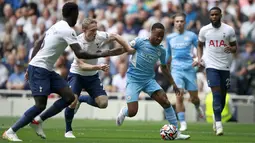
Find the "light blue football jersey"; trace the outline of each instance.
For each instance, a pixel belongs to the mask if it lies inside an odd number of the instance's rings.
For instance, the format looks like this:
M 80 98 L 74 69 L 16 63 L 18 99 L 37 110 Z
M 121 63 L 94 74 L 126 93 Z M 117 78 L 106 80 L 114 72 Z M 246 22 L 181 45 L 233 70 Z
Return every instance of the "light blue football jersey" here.
M 193 66 L 192 68 L 193 58 L 193 50 L 194 46 L 195 48 L 197 47 L 198 39 L 196 34 L 190 31 L 185 31 L 182 34 L 176 33 L 169 34 L 166 38 L 166 43 L 167 47 L 166 54 L 166 59 L 167 61 L 169 57 L 172 56 L 172 60 L 171 67 L 172 70 L 190 70 L 188 69 L 194 70 Z
M 165 65 L 165 59 L 166 53 L 164 47 L 161 45 L 155 46 L 151 45 L 151 44 L 148 38 L 139 38 L 137 37 L 129 43 L 131 47 L 132 47 L 137 50 L 136 51 L 132 56 L 130 60 L 128 69 L 127 74 L 127 82 L 146 82 L 155 77 L 154 67 L 158 60 L 160 60 L 161 64 Z

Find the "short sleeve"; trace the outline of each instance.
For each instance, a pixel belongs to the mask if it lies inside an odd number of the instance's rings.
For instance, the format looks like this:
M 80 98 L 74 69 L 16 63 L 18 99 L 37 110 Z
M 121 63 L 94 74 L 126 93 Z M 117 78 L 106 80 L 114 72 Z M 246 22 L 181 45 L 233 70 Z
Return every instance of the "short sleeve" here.
M 233 28 L 231 28 L 230 31 L 230 36 L 229 34 L 230 38 L 229 36 L 229 42 L 233 42 L 236 41 L 236 36 L 235 32 Z
M 167 44 L 166 50 L 166 54 L 164 55 L 166 55 L 165 60 L 166 64 L 168 60 L 171 55 L 171 48 L 170 41 L 171 39 L 170 38 L 166 38 L 166 46 Z
M 77 36 L 74 30 L 70 30 L 66 31 L 63 35 L 63 39 L 68 43 L 68 45 L 76 43 L 78 43 Z
M 166 52 L 164 48 L 163 47 L 162 45 L 161 52 L 160 57 L 159 57 L 161 65 L 166 65 L 166 59 L 165 61 L 166 57 Z
M 98 39 L 105 41 L 105 40 L 109 39 L 110 35 L 109 33 L 101 31 L 98 31 L 97 33 Z
M 195 48 L 197 48 L 198 44 L 198 38 L 196 34 L 194 32 L 192 38 L 193 36 L 192 41 L 192 43 Z
M 142 42 L 142 39 L 137 37 L 138 38 L 136 38 L 133 40 L 129 42 L 129 44 L 132 48 L 137 49 L 138 49 Z
M 205 33 L 204 28 L 200 28 L 202 29 L 200 30 L 198 40 L 202 42 L 205 42 L 206 38 L 205 40 Z

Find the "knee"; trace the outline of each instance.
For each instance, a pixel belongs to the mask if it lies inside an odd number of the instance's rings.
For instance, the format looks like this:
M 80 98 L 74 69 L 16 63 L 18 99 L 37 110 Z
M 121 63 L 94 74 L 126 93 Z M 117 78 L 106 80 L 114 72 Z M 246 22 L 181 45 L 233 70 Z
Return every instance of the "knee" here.
M 78 101 L 78 96 L 76 95 L 74 95 L 74 100 L 70 105 L 69 107 L 73 109 L 75 108 Z
M 38 109 L 42 111 L 46 109 L 46 104 L 42 103 L 37 104 L 35 105 Z
M 100 101 L 98 105 L 99 108 L 103 109 L 107 108 L 108 104 L 108 101 L 106 100 L 102 101 Z
M 164 108 L 167 108 L 171 106 L 170 101 L 168 100 L 164 100 L 162 104 L 160 105 Z
M 129 117 L 133 117 L 137 114 L 137 110 L 128 110 L 128 115 Z
M 66 97 L 65 102 L 66 100 L 66 103 L 70 105 L 71 104 L 76 100 L 74 99 L 76 99 L 74 94 L 70 94 L 70 96 Z M 76 105 L 76 104 L 75 103 L 75 105 Z

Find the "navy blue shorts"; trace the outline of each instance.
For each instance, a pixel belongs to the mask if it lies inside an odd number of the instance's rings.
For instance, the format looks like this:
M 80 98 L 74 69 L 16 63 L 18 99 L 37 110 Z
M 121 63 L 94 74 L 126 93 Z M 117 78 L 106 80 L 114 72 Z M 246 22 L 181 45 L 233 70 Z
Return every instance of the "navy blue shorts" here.
M 219 70 L 211 68 L 207 68 L 206 71 L 208 86 L 211 87 L 219 86 L 224 89 L 229 89 L 230 87 L 230 72 L 228 71 L 223 70 Z
M 73 73 L 69 73 L 68 77 L 68 81 L 69 85 L 73 92 L 75 94 L 79 96 L 83 88 L 92 98 L 95 98 L 102 95 L 107 95 L 104 89 L 98 74 L 96 74 L 92 76 L 84 76 L 77 74 Z
M 50 95 L 52 93 L 56 93 L 57 91 L 58 90 L 62 88 L 68 87 L 68 85 L 66 81 L 58 74 L 54 71 L 49 71 L 46 69 L 29 65 L 28 67 L 29 83 L 31 91 L 33 96 L 41 95 L 46 96 Z

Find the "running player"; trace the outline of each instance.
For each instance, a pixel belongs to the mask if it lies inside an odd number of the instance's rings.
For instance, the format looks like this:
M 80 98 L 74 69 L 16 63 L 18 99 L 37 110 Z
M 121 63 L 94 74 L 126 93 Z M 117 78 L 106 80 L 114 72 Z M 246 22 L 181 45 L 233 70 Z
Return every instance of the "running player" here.
M 180 96 L 176 96 L 176 110 L 178 118 L 180 122 L 180 131 L 184 131 L 187 130 L 187 124 L 185 120 L 185 108 L 183 102 L 184 89 L 189 92 L 191 101 L 194 105 L 200 117 L 203 117 L 203 111 L 200 105 L 200 100 L 198 96 L 197 79 L 196 75 L 196 71 L 193 66 L 197 64 L 193 59 L 193 48 L 197 46 L 198 39 L 196 34 L 190 31 L 185 30 L 185 21 L 186 15 L 183 13 L 178 13 L 173 17 L 174 21 L 175 32 L 168 35 L 166 39 L 167 47 L 166 60 L 172 75 L 176 84 L 180 91 Z
M 76 99 L 70 106 L 66 108 L 65 113 L 66 129 L 65 138 L 76 138 L 73 134 L 71 125 L 75 113 L 78 109 L 81 102 L 85 102 L 90 105 L 100 108 L 106 108 L 108 104 L 108 99 L 107 95 L 99 78 L 98 70 L 102 70 L 105 71 L 109 69 L 109 65 L 97 65 L 99 59 L 86 60 L 75 58 L 71 66 L 70 73 L 68 77 L 69 84 L 76 97 L 79 97 L 78 104 Z M 85 18 L 82 24 L 83 33 L 78 36 L 78 40 L 82 48 L 83 49 L 92 53 L 101 52 L 103 44 L 116 40 L 122 47 L 129 46 L 127 42 L 120 36 L 116 34 L 110 34 L 102 31 L 98 31 L 97 22 L 96 20 L 89 18 Z M 110 55 L 111 56 L 118 55 L 124 53 L 124 48 L 115 48 L 114 54 Z M 83 88 L 88 92 L 90 96 L 79 96 Z
M 213 106 L 215 121 L 213 125 L 214 132 L 215 130 L 217 135 L 223 135 L 223 128 L 221 120 L 221 113 L 225 105 L 226 96 L 227 90 L 230 85 L 230 72 L 229 72 L 232 60 L 232 54 L 236 52 L 237 48 L 236 41 L 236 37 L 234 29 L 230 26 L 226 24 L 221 22 L 222 14 L 221 8 L 216 7 L 212 7 L 209 12 L 211 23 L 205 26 L 201 29 L 199 33 L 198 54 L 198 66 L 205 66 L 206 70 L 208 85 L 211 89 L 213 94 Z M 204 56 L 203 54 L 203 48 L 205 46 Z
M 173 87 L 178 97 L 179 95 L 179 91 L 166 65 L 165 60 L 166 54 L 165 50 L 162 45 L 160 45 L 164 37 L 165 27 L 160 23 L 156 23 L 152 25 L 151 32 L 151 36 L 148 38 L 137 38 L 130 42 L 131 48 L 126 49 L 127 52 L 132 55 L 127 73 L 126 97 L 127 107 L 126 106 L 121 109 L 116 119 L 116 123 L 119 127 L 123 123 L 126 116 L 131 117 L 135 116 L 138 110 L 138 100 L 140 92 L 143 91 L 151 96 L 151 98 L 158 102 L 164 109 L 166 117 L 169 123 L 174 125 L 178 128 L 177 118 L 176 117 L 175 112 L 168 99 L 166 94 L 159 85 L 154 78 L 155 74 L 154 71 L 154 67 L 159 58 L 160 59 L 162 72 L 173 86 Z M 188 135 L 184 135 L 179 132 L 178 131 L 178 135 L 176 139 L 188 139 L 191 137 Z
M 16 132 L 31 122 L 38 115 L 46 108 L 47 101 L 47 97 L 50 93 L 54 92 L 59 94 L 62 98 L 58 100 L 48 109 L 39 116 L 37 120 L 30 125 L 35 129 L 37 134 L 42 138 L 46 138 L 45 134 L 42 134 L 41 129 L 41 123 L 47 119 L 57 114 L 73 102 L 75 98 L 72 92 L 67 83 L 60 75 L 53 71 L 54 64 L 59 57 L 64 51 L 68 44 L 71 47 L 77 57 L 85 59 L 97 58 L 103 56 L 109 56 L 111 53 L 111 51 L 102 52 L 94 54 L 89 54 L 86 50 L 82 50 L 77 40 L 77 37 L 75 32 L 72 28 L 76 23 L 78 15 L 78 8 L 77 4 L 70 2 L 64 4 L 62 11 L 63 19 L 55 24 L 48 30 L 46 32 L 45 36 L 41 37 L 35 45 L 34 50 L 32 55 L 32 59 L 29 64 L 27 75 L 32 93 L 35 101 L 35 105 L 28 109 L 20 119 L 2 135 L 3 138 L 12 141 L 22 141 L 17 137 Z

